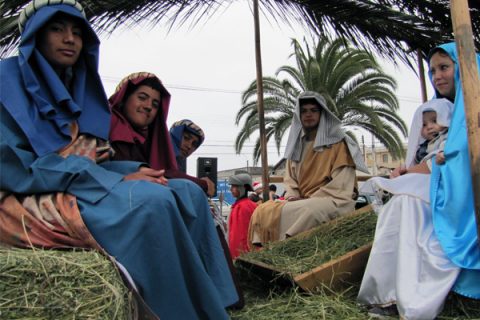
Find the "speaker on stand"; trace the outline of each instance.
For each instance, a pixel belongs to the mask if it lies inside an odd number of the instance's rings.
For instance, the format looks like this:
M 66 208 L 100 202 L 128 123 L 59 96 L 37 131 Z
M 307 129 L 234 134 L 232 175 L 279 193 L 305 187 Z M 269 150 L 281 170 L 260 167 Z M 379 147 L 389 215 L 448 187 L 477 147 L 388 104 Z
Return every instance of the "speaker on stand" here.
M 198 157 L 200 158 L 197 158 L 197 176 L 198 178 L 207 177 L 214 183 L 215 187 L 215 192 L 213 196 L 214 197 L 218 196 L 217 195 L 217 158 Z

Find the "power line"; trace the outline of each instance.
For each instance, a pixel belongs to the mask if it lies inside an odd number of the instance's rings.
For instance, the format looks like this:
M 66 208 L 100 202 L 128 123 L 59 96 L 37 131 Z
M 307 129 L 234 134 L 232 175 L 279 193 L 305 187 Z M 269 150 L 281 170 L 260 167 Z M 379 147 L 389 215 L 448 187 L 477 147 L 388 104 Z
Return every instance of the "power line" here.
M 214 92 L 223 93 L 242 94 L 242 91 L 238 90 L 227 89 L 219 88 L 213 88 L 203 87 L 184 85 L 163 83 L 166 88 L 170 89 L 174 89 L 190 91 Z M 117 77 L 109 76 L 102 76 L 101 78 L 105 80 L 105 82 L 118 83 L 122 80 L 121 79 Z
M 203 87 L 186 85 L 176 84 L 172 84 L 164 83 L 165 87 L 169 89 L 173 89 L 189 91 L 212 92 L 222 93 L 241 94 L 243 93 L 243 91 L 230 89 L 218 88 Z M 422 102 L 420 98 L 416 98 L 412 97 L 397 95 L 398 100 L 402 101 L 420 103 Z M 102 76 L 101 78 L 106 82 L 115 83 L 119 83 L 121 79 L 117 77 L 109 76 Z

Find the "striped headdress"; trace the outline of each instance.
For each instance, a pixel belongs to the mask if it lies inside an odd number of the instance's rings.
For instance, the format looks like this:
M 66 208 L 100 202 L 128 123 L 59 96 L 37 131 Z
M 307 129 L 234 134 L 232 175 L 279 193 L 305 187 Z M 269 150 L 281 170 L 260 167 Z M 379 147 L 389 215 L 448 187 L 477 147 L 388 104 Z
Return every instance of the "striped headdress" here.
M 19 15 L 18 24 L 19 29 L 21 34 L 29 18 L 36 12 L 41 8 L 47 6 L 64 4 L 66 5 L 70 5 L 74 7 L 86 18 L 85 12 L 82 6 L 79 1 L 75 0 L 34 0 L 28 4 Z

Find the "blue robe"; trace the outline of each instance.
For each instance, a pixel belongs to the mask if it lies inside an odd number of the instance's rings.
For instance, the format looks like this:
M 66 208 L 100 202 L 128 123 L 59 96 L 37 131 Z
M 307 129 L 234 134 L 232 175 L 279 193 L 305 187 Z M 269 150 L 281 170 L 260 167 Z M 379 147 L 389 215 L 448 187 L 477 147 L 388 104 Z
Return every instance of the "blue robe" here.
M 478 237 L 476 224 L 470 162 L 463 96 L 457 53 L 455 43 L 448 43 L 440 46 L 450 57 L 455 62 L 455 93 L 454 110 L 444 151 L 446 160 L 444 165 L 438 165 L 432 161 L 431 187 L 430 191 L 433 221 L 436 234 L 448 258 L 459 267 L 463 268 L 453 289 L 457 293 L 473 298 L 480 299 L 480 245 Z M 478 73 L 480 76 L 480 56 L 477 54 Z
M 161 319 L 228 319 L 225 307 L 239 300 L 212 220 L 210 210 L 204 192 L 195 184 L 186 180 L 170 180 L 168 187 L 144 181 L 122 181 L 125 175 L 137 170 L 141 163 L 122 161 L 98 164 L 85 157 L 72 155 L 64 158 L 54 152 L 69 141 L 66 123 L 77 121 L 80 131 L 104 139 L 108 136 L 109 118 L 105 116 L 108 105 L 96 69 L 95 59 L 91 60 L 92 52 L 98 53 L 98 45 L 84 39 L 84 52 L 89 52 L 88 57 L 77 66 L 75 83 L 78 87 L 71 93 L 62 86 L 55 74 L 35 49 L 35 36 L 30 36 L 20 43 L 20 56 L 0 61 L 0 185 L 0 190 L 24 195 L 43 193 L 65 192 L 75 196 L 84 222 L 98 243 L 127 269 L 139 288 L 146 302 Z M 34 35 L 55 13 L 60 12 L 81 19 L 90 33 L 87 40 L 96 40 L 87 22 L 76 9 L 67 5 L 53 5 L 42 8 L 28 20 L 23 35 Z M 38 63 L 36 68 L 29 67 L 28 62 L 32 56 Z M 66 99 L 69 110 L 59 107 L 59 102 Z

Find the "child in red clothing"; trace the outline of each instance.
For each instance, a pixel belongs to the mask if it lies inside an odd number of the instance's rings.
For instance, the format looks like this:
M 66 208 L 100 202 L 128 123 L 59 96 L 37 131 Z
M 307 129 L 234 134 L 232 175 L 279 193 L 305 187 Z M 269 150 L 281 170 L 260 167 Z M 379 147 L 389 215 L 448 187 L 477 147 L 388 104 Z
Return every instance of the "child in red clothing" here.
M 229 179 L 230 189 L 232 194 L 236 199 L 235 203 L 232 206 L 232 208 L 228 222 L 228 230 L 229 247 L 232 258 L 233 259 L 237 258 L 241 253 L 248 251 L 248 230 L 251 217 L 257 205 L 257 204 L 249 199 L 248 195 L 248 191 L 253 191 L 252 183 L 252 179 L 250 175 L 246 173 L 242 173 L 230 177 Z

